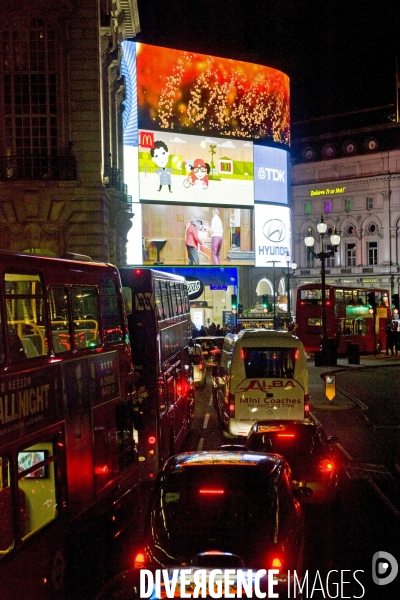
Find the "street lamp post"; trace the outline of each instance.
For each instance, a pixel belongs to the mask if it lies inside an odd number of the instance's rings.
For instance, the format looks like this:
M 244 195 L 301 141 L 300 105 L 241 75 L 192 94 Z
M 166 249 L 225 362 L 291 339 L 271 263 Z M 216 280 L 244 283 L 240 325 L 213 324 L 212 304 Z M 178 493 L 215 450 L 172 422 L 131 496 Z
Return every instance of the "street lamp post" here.
M 276 293 L 275 289 L 276 285 L 275 272 L 275 264 L 281 262 L 277 260 L 272 260 L 274 261 L 268 261 L 268 264 L 272 262 L 273 268 L 273 326 L 275 330 L 277 328 L 276 319 Z
M 317 226 L 317 230 L 320 236 L 321 246 L 321 250 L 319 253 L 315 253 L 313 249 L 315 241 L 310 227 L 304 241 L 308 252 L 321 261 L 321 291 L 322 313 L 322 348 L 324 349 L 328 348 L 327 339 L 326 308 L 326 271 L 325 267 L 326 263 L 326 259 L 332 257 L 337 252 L 340 241 L 340 235 L 338 235 L 335 227 L 330 239 L 332 245 L 332 249 L 328 251 L 324 251 L 324 237 L 327 230 L 327 226 L 323 219 L 321 215 L 321 219 Z
M 287 260 L 287 266 L 286 270 L 283 268 L 281 268 L 282 273 L 286 278 L 287 281 L 286 286 L 288 302 L 287 303 L 287 309 L 289 316 L 289 320 L 291 320 L 291 316 L 290 295 L 290 278 L 295 272 L 297 267 L 296 263 L 292 262 L 291 264 L 289 260 Z

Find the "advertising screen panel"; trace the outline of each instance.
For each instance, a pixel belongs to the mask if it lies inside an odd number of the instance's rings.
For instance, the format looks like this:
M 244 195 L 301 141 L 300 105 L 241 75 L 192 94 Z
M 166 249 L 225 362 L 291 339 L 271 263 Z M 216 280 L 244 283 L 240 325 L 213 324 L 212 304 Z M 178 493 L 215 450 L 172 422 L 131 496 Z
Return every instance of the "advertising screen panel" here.
M 168 266 L 189 265 L 190 257 L 186 242 L 193 243 L 186 238 L 191 225 L 195 227 L 197 240 L 193 244 L 197 251 L 197 264 L 201 266 L 220 265 L 254 265 L 254 208 L 234 208 L 221 206 L 217 209 L 212 206 L 183 205 L 162 203 L 141 203 L 133 206 L 132 228 L 127 232 L 127 264 L 151 266 L 160 264 Z M 216 263 L 213 256 L 213 220 L 216 209 L 222 225 L 220 240 L 219 256 L 220 262 Z
M 133 119 L 137 119 L 139 128 L 149 130 L 168 130 L 178 134 L 205 135 L 210 134 L 219 136 L 253 140 L 257 139 L 270 140 L 277 143 L 290 145 L 289 77 L 282 72 L 266 66 L 191 52 L 132 42 L 124 42 L 123 47 L 127 97 L 125 106 Z M 137 101 L 129 101 L 137 82 Z M 128 113 L 123 131 L 131 132 Z
M 254 198 L 255 202 L 266 202 L 273 203 L 288 204 L 290 196 L 289 194 L 290 190 L 289 152 L 283 149 L 256 145 L 254 145 Z
M 291 254 L 291 231 L 290 210 L 288 207 L 273 205 L 264 205 L 260 204 L 255 206 L 255 266 L 271 266 L 274 260 L 275 266 L 282 267 L 286 267 L 288 258 Z
M 203 136 L 196 136 L 146 130 L 139 130 L 139 181 L 141 201 L 172 202 L 215 205 L 250 206 L 254 204 L 253 169 L 253 145 L 252 141 Z

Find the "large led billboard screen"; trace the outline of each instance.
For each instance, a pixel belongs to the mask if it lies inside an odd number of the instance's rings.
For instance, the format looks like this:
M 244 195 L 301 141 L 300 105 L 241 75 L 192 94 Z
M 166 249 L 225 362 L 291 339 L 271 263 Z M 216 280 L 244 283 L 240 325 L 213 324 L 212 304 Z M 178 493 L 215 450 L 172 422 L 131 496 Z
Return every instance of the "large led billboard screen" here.
M 265 205 L 259 204 L 254 207 L 255 215 L 255 266 L 272 266 L 275 262 L 275 266 L 282 267 L 287 267 L 287 261 L 290 260 L 292 243 L 291 229 L 290 210 L 288 207 L 272 205 Z
M 253 143 L 248 140 L 227 139 L 207 136 L 197 136 L 147 130 L 139 130 L 139 185 L 141 201 L 174 202 L 193 204 L 252 206 L 254 202 L 253 173 Z
M 287 75 L 270 67 L 224 58 L 132 42 L 124 42 L 123 46 L 125 66 L 128 84 L 137 85 L 137 98 L 130 108 L 139 128 L 149 130 L 166 130 L 193 135 L 211 135 L 253 140 L 259 139 L 289 145 L 290 137 L 289 79 Z
M 288 204 L 290 195 L 289 196 L 290 189 L 289 152 L 284 149 L 254 145 L 254 201 L 257 202 Z

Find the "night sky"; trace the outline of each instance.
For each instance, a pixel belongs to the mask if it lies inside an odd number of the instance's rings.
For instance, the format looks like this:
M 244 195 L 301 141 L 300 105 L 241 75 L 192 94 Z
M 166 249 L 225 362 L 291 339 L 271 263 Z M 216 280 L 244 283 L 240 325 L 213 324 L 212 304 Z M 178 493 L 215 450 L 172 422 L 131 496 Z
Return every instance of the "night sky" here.
M 400 70 L 400 0 L 169 0 L 138 0 L 141 33 L 135 39 L 145 43 L 186 50 L 263 64 L 284 71 L 291 79 L 291 113 L 292 123 L 329 115 L 370 108 L 396 103 L 396 51 Z

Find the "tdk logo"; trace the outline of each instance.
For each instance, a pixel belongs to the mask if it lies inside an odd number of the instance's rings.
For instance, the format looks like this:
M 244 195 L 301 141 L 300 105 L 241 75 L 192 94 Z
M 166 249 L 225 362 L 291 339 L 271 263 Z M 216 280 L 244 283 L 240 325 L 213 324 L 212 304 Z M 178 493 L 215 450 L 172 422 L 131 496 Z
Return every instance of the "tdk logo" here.
M 259 167 L 258 172 L 258 178 L 262 180 L 268 179 L 270 181 L 281 182 L 285 183 L 285 171 L 276 169 L 263 167 Z

